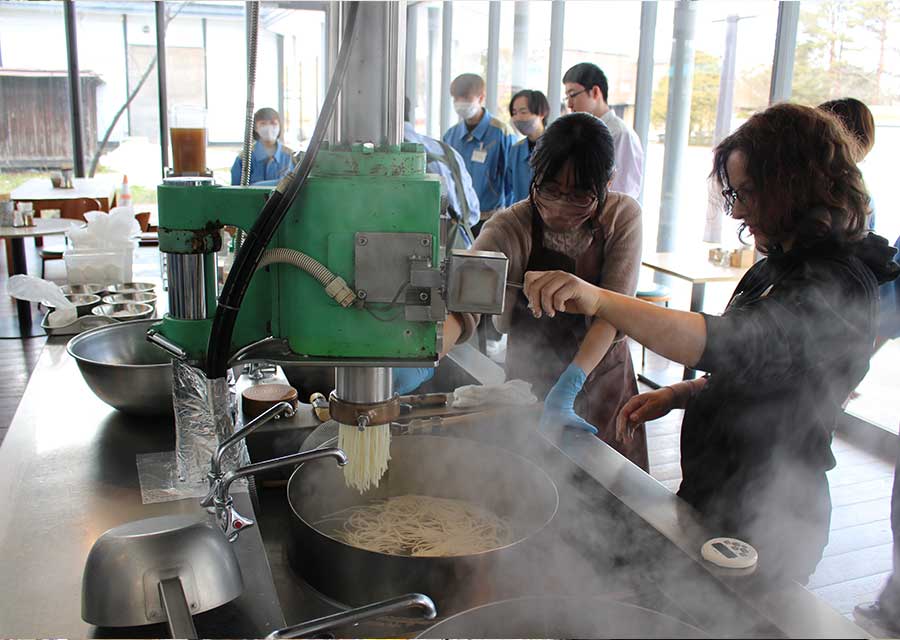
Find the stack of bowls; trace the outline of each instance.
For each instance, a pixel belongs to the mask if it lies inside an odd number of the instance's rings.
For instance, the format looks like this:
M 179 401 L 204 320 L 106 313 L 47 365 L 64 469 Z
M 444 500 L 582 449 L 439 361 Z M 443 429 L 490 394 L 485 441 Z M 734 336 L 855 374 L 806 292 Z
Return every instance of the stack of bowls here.
M 155 293 L 151 291 L 145 292 L 121 293 L 116 293 L 103 296 L 102 302 L 106 304 L 139 303 L 148 304 L 155 308 L 156 302 L 156 297 Z
M 155 287 L 154 283 L 138 282 L 130 282 L 105 286 L 106 295 L 102 299 L 102 304 L 95 307 L 92 311 L 95 315 L 110 317 L 119 320 L 135 320 L 152 318 L 156 310 L 156 296 L 154 291 Z
M 60 287 L 63 294 L 81 294 L 102 295 L 105 291 L 104 286 L 97 284 L 76 284 L 74 285 L 64 285 Z

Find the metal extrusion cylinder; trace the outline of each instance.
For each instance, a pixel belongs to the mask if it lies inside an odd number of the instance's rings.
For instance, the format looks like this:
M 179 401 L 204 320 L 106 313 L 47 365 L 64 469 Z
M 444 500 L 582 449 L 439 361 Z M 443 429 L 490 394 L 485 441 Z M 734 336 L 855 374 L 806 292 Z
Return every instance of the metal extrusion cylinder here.
M 390 367 L 337 367 L 335 374 L 336 385 L 335 389 L 337 397 L 344 401 L 354 403 L 372 403 L 383 402 L 391 399 L 393 395 L 392 375 Z
M 174 318 L 184 320 L 201 320 L 207 317 L 205 257 L 203 254 L 182 254 L 168 253 L 167 258 L 167 267 L 169 310 L 170 315 Z
M 364 427 L 390 423 L 399 416 L 399 399 L 393 395 L 392 370 L 387 367 L 336 367 L 335 389 L 330 398 L 330 410 L 332 418 L 340 423 Z

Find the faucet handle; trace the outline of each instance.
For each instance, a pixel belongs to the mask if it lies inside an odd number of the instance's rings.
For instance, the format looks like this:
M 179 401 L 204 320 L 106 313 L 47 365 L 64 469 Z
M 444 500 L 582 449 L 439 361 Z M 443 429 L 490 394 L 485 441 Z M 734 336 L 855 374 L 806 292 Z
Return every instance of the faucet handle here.
M 233 505 L 233 501 L 230 497 L 226 504 L 217 509 L 216 516 L 219 526 L 229 543 L 234 542 L 237 538 L 240 532 L 255 525 L 255 521 L 239 514 Z

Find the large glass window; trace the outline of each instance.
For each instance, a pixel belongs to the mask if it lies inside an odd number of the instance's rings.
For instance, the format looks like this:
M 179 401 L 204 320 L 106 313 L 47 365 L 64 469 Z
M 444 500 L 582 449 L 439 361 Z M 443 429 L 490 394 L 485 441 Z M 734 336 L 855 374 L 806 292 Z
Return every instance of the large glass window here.
M 158 89 L 155 14 L 153 4 L 105 5 L 99 2 L 80 2 L 76 4 L 79 67 L 96 74 L 101 84 L 93 110 L 82 113 L 86 146 L 90 149 L 86 166 L 89 175 L 108 180 L 113 188 L 118 187 L 127 175 L 135 208 L 155 213 L 156 189 L 161 177 L 161 158 L 159 140 Z M 167 8 L 172 16 L 182 7 L 172 2 Z
M 522 89 L 538 90 L 547 95 L 550 39 L 551 3 L 539 1 L 519 1 L 517 2 L 503 2 L 501 8 L 501 20 L 498 101 L 499 112 L 498 117 L 505 121 L 509 120 L 508 106 L 512 95 Z
M 451 63 L 451 79 L 463 73 L 475 73 L 486 79 L 488 38 L 489 32 L 489 5 L 487 1 L 464 0 L 453 2 L 452 46 Z
M 896 3 L 885 0 L 852 3 L 829 1 L 802 3 L 795 59 L 792 100 L 800 103 L 814 105 L 836 98 L 853 97 L 867 104 L 874 115 L 876 127 L 875 144 L 871 152 L 860 165 L 876 209 L 876 231 L 893 241 L 900 233 L 900 214 L 890 206 L 895 194 L 895 151 L 900 143 L 900 77 L 894 72 L 900 65 L 900 15 Z
M 421 2 L 413 6 L 416 16 L 417 29 L 415 59 L 407 60 L 407 64 L 415 64 L 415 83 L 416 91 L 415 100 L 410 97 L 415 112 L 411 115 L 416 130 L 435 138 L 440 138 L 443 133 L 440 129 L 441 80 L 442 30 L 443 7 L 441 2 Z
M 893 242 L 900 234 L 900 215 L 894 206 L 896 189 L 895 150 L 900 143 L 900 79 L 895 72 L 900 64 L 900 18 L 896 2 L 877 0 L 869 2 L 838 2 L 828 0 L 820 2 L 802 2 L 794 68 L 792 100 L 801 104 L 817 105 L 832 99 L 852 97 L 863 101 L 872 111 L 876 126 L 874 147 L 860 166 L 873 201 L 876 232 Z M 886 342 L 872 357 L 869 372 L 846 407 L 847 412 L 896 433 L 900 419 L 900 411 L 894 399 L 900 354 L 900 341 L 894 339 Z
M 689 126 L 689 144 L 682 159 L 682 190 L 678 205 L 677 246 L 693 246 L 705 239 L 728 244 L 737 244 L 736 225 L 723 217 L 716 198 L 710 199 L 712 188 L 708 183 L 717 123 L 717 112 L 720 103 L 731 103 L 730 111 L 724 114 L 720 129 L 722 136 L 730 133 L 753 113 L 767 106 L 777 22 L 778 3 L 701 1 L 694 3 L 697 12 L 694 45 L 695 52 Z M 674 8 L 673 3 L 660 3 L 655 43 L 654 86 L 644 185 L 645 250 L 655 251 L 657 226 L 661 197 L 666 119 L 668 107 L 669 69 L 672 47 Z M 726 74 L 726 83 L 722 82 L 725 56 L 730 49 L 734 56 L 734 74 Z
M 0 127 L 0 192 L 8 193 L 31 178 L 48 178 L 46 169 L 73 165 L 68 88 L 66 44 L 62 2 L 24 3 L 2 2 L 0 6 L 0 115 L 4 126 Z M 97 74 L 82 65 L 82 96 L 85 110 L 89 116 L 98 98 L 104 92 L 104 86 Z M 85 141 L 85 153 L 89 156 L 94 148 L 88 136 Z M 96 130 L 97 123 L 95 119 L 85 123 Z
M 285 3 L 265 2 L 262 6 L 260 24 L 261 39 L 269 43 L 266 61 L 260 57 L 259 61 L 271 66 L 274 72 L 265 77 L 257 77 L 256 100 L 265 99 L 273 100 L 272 107 L 280 111 L 284 129 L 283 136 L 284 144 L 294 150 L 303 149 L 311 136 L 324 96 L 324 89 L 327 85 L 325 65 L 325 44 L 324 39 L 325 11 L 282 8 Z M 277 76 L 279 60 L 281 65 L 281 77 Z M 282 84 L 281 94 L 278 88 L 279 79 Z M 267 105 L 258 102 L 257 108 Z

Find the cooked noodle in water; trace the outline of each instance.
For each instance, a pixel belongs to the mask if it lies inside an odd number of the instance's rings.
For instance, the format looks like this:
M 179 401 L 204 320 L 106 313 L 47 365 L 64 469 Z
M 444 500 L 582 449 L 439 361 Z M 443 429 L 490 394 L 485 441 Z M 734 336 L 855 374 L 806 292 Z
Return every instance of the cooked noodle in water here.
M 390 426 L 386 425 L 371 426 L 361 430 L 358 427 L 340 424 L 338 447 L 344 451 L 348 458 L 348 463 L 342 468 L 347 486 L 355 488 L 361 493 L 372 487 L 377 487 L 388 466 L 388 462 L 390 458 Z
M 460 500 L 414 495 L 396 496 L 367 506 L 357 506 L 342 510 L 324 517 L 316 525 L 338 520 L 343 522 L 342 526 L 332 531 L 332 535 L 350 545 L 376 552 L 398 555 L 425 556 L 453 556 L 473 554 L 505 546 L 512 541 L 512 531 L 508 522 L 485 508 Z

